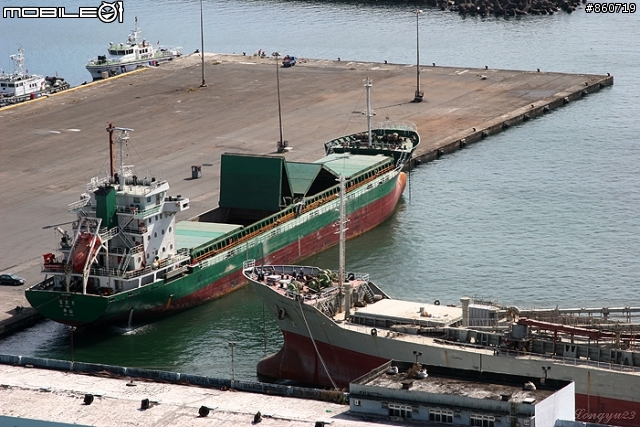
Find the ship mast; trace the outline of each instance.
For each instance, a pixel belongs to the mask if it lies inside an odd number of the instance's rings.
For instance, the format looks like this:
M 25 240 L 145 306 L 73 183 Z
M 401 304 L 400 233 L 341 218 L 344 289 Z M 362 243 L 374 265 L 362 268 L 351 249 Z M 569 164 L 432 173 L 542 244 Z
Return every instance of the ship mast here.
M 370 94 L 370 89 L 372 85 L 372 80 L 367 76 L 364 81 L 365 81 L 366 94 L 367 112 L 366 110 L 367 122 L 368 143 L 368 147 L 372 146 L 371 118 L 374 114 L 371 109 Z
M 113 123 L 109 123 L 109 125 L 106 129 L 106 130 L 109 134 L 109 143 L 110 165 L 110 178 L 113 179 L 115 178 L 114 162 L 115 162 L 114 156 L 113 145 L 113 132 L 115 129 L 112 124 Z
M 24 66 L 24 58 L 22 45 L 18 45 L 18 53 L 14 55 L 10 55 L 10 59 L 13 61 L 14 65 L 14 75 L 22 76 L 25 75 Z
M 338 283 L 339 289 L 344 290 L 345 314 L 345 320 L 348 320 L 350 313 L 350 301 L 351 287 L 350 283 L 345 283 L 345 233 L 347 229 L 345 226 L 346 221 L 345 206 L 345 177 L 341 174 L 339 178 L 340 190 L 339 219 L 339 260 Z
M 343 175 L 340 175 L 339 179 L 340 187 L 339 221 L 339 284 L 342 288 L 344 281 L 345 259 L 345 206 L 344 199 L 345 179 Z
M 109 134 L 110 169 L 110 177 L 115 183 L 116 179 L 116 174 L 118 177 L 118 183 L 121 187 L 124 183 L 125 174 L 124 157 L 124 143 L 129 140 L 129 132 L 133 131 L 133 129 L 127 128 L 115 127 L 110 123 L 108 128 L 106 130 Z M 120 132 L 117 139 L 119 146 L 120 168 L 117 174 L 115 171 L 115 158 L 114 147 L 113 132 L 117 130 Z

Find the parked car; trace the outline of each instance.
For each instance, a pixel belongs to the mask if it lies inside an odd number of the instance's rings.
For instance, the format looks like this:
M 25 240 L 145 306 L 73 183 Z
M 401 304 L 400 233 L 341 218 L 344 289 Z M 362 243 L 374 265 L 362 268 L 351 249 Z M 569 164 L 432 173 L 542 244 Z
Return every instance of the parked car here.
M 286 55 L 283 60 L 282 63 L 284 67 L 291 67 L 296 65 L 296 59 L 294 56 Z
M 18 276 L 14 274 L 4 274 L 0 275 L 0 285 L 19 286 L 25 284 L 25 279 Z

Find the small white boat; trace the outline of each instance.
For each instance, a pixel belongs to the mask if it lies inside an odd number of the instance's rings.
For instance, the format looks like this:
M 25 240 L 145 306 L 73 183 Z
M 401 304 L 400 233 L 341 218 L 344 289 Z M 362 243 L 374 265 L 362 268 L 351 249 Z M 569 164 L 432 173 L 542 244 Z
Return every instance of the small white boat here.
M 90 73 L 94 81 L 128 72 L 143 67 L 156 66 L 163 62 L 170 61 L 182 55 L 181 48 L 168 48 L 159 46 L 155 47 L 145 39 L 139 40 L 140 30 L 137 26 L 137 17 L 136 20 L 136 27 L 132 30 L 125 43 L 110 43 L 107 51 L 107 55 L 100 55 L 96 58 L 91 60 L 87 63 L 86 68 Z
M 14 64 L 14 69 L 12 73 L 6 73 L 3 71 L 0 75 L 0 106 L 13 104 L 57 92 L 69 88 L 69 84 L 62 78 L 58 77 L 45 77 L 33 74 L 28 74 L 24 68 L 24 51 L 20 45 L 17 53 L 9 57 Z

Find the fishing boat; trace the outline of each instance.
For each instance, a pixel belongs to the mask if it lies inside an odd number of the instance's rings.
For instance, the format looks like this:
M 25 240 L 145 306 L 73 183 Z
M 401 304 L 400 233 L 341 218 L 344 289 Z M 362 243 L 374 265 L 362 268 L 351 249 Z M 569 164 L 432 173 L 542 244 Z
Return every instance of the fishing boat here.
M 63 78 L 55 76 L 53 77 L 46 77 L 26 72 L 24 66 L 24 50 L 20 45 L 16 54 L 10 56 L 14 69 L 12 73 L 5 73 L 4 70 L 0 76 L 0 106 L 5 106 L 37 98 L 58 92 L 69 88 L 70 86 Z
M 248 283 L 242 273 L 243 262 L 250 258 L 268 263 L 307 257 L 339 243 L 332 224 L 338 219 L 339 185 L 335 179 L 345 175 L 348 200 L 345 214 L 351 221 L 347 239 L 359 235 L 378 225 L 393 213 L 406 185 L 406 176 L 402 169 L 404 164 L 384 155 L 330 154 L 310 163 L 290 162 L 280 155 L 223 154 L 221 158 L 220 198 L 218 207 L 190 219 L 176 222 L 176 215 L 189 208 L 189 199 L 181 196 L 168 196 L 169 185 L 166 180 L 136 175 L 132 166 L 124 165 L 124 147 L 130 145 L 130 129 L 109 126 L 110 169 L 106 175 L 91 179 L 79 200 L 69 205 L 69 211 L 77 215 L 70 232 L 58 227 L 59 247 L 43 255 L 44 280 L 26 289 L 26 299 L 45 318 L 76 327 L 94 325 L 136 322 L 186 309 L 224 295 Z
M 640 422 L 640 353 L 638 349 L 640 307 L 525 310 L 462 298 L 459 305 L 443 305 L 436 299 L 432 304 L 392 299 L 364 273 L 344 272 L 344 240 L 345 220 L 339 221 L 341 241 L 339 270 L 333 271 L 311 266 L 287 265 L 251 260 L 244 262 L 243 273 L 283 333 L 283 346 L 278 352 L 263 359 L 257 365 L 258 378 L 269 381 L 291 381 L 304 385 L 348 389 L 349 383 L 391 360 L 407 361 L 418 357 L 429 368 L 468 371 L 471 378 L 485 372 L 538 378 L 542 385 L 547 379 L 574 380 L 576 393 L 576 420 L 627 427 L 638 426 Z M 495 420 L 505 415 L 497 413 Z
M 156 66 L 164 62 L 173 60 L 180 57 L 182 53 L 180 48 L 155 47 L 145 39 L 139 40 L 140 30 L 137 25 L 137 17 L 136 20 L 136 25 L 129 35 L 126 42 L 122 43 L 110 43 L 106 55 L 100 55 L 87 63 L 86 68 L 90 73 L 94 81 L 128 72 L 143 67 Z

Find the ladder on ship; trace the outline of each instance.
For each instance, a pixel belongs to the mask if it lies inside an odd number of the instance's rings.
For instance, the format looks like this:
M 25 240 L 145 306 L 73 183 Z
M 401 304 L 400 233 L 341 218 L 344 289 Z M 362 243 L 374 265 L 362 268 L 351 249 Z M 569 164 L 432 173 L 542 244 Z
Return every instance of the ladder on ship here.
M 367 283 L 364 283 L 361 285 L 365 293 L 365 299 L 367 299 L 371 302 L 375 301 L 374 300 L 374 295 L 371 289 L 368 285 Z

